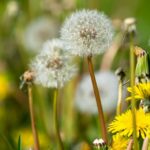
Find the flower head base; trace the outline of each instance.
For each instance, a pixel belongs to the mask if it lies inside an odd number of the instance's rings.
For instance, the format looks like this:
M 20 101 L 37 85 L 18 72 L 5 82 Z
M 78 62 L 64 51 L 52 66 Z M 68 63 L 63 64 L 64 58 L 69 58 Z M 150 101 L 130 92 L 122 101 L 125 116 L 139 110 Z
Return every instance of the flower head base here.
M 124 43 L 128 43 L 129 42 L 131 37 L 133 38 L 133 41 L 136 36 L 136 22 L 135 18 L 126 18 L 123 23 L 122 28 L 124 36 Z
M 64 49 L 63 42 L 57 39 L 55 39 L 51 41 L 48 41 L 44 44 L 43 49 L 40 53 L 41 54 L 37 55 L 30 65 L 31 70 L 34 72 L 34 81 L 36 84 L 40 84 L 44 86 L 44 87 L 48 87 L 59 88 L 63 87 L 66 82 L 73 76 L 76 71 L 75 67 L 70 64 L 71 62 L 69 55 L 62 49 Z
M 95 10 L 82 10 L 74 13 L 66 20 L 61 30 L 61 36 L 62 40 L 64 40 L 66 47 L 66 49 L 70 51 L 71 54 L 82 56 L 86 56 L 103 53 L 109 46 L 112 40 L 113 32 L 112 26 L 110 21 L 104 14 L 99 12 Z
M 128 33 L 135 33 L 136 31 L 136 22 L 135 18 L 127 18 L 124 20 L 123 29 L 124 31 Z
M 22 89 L 23 88 L 25 84 L 30 85 L 31 85 L 34 79 L 34 72 L 33 72 L 29 70 L 28 70 L 24 72 L 23 75 L 20 76 L 21 83 L 20 84 L 20 89 Z
M 115 119 L 109 126 L 109 131 L 113 133 L 118 133 L 123 136 L 129 137 L 132 136 L 133 132 L 132 119 L 132 114 L 131 110 L 128 110 L 128 111 L 121 115 L 115 117 Z M 136 110 L 136 123 L 137 127 L 136 129 L 137 137 L 141 136 L 144 139 L 147 135 L 148 131 L 150 127 L 150 117 L 147 113 L 146 115 L 142 109 L 138 109 L 140 110 Z
M 123 81 L 125 77 L 125 73 L 123 69 L 122 68 L 118 68 L 115 73 L 120 81 Z

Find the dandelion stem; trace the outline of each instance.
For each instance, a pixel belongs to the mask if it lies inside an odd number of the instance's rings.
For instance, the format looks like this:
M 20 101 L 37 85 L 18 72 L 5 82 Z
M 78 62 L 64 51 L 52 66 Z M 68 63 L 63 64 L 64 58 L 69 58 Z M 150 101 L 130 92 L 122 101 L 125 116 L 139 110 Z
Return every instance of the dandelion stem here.
M 148 150 L 149 138 L 147 136 L 144 140 L 142 147 L 142 150 Z
M 92 56 L 88 56 L 87 59 L 88 63 L 88 67 L 92 83 L 95 96 L 98 110 L 100 125 L 101 125 L 102 135 L 103 140 L 107 143 L 108 142 L 107 139 L 107 134 L 106 127 L 105 123 L 104 116 L 102 108 L 101 100 L 99 91 L 95 77 L 94 72 L 92 61 Z
M 132 98 L 131 104 L 132 108 L 132 116 L 133 132 L 134 148 L 134 150 L 138 150 L 139 149 L 138 146 L 137 138 L 136 127 L 136 117 L 135 113 L 136 109 L 136 105 L 134 95 L 135 95 L 134 93 L 135 77 L 135 69 L 134 71 L 135 66 L 134 68 L 135 62 L 134 54 L 133 45 L 133 38 L 131 33 L 130 38 L 130 82 L 132 90 L 131 96 Z
M 133 139 L 130 139 L 129 144 L 128 142 L 127 150 L 132 150 L 133 144 Z
M 64 148 L 60 133 L 58 119 L 57 103 L 58 90 L 59 89 L 55 89 L 54 92 L 54 97 L 53 101 L 54 99 L 53 104 L 53 109 L 54 113 L 53 111 L 54 119 L 54 121 L 56 133 L 59 145 L 60 149 L 60 150 L 64 150 Z
M 118 98 L 117 109 L 117 113 L 116 111 L 117 115 L 119 115 L 121 114 L 122 106 L 122 88 L 123 82 L 120 78 L 119 82 L 118 93 Z
M 36 129 L 35 118 L 33 107 L 32 91 L 32 89 L 31 85 L 28 85 L 28 91 L 29 103 L 29 107 L 31 122 L 32 130 L 34 141 L 34 148 L 35 150 L 39 150 L 40 149 L 39 145 L 38 134 Z

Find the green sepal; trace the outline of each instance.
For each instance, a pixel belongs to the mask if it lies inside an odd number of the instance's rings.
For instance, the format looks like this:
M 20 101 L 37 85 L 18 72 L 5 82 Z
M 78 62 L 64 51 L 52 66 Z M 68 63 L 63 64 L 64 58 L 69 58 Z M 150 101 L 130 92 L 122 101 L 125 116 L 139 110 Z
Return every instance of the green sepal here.
M 142 56 L 140 56 L 138 57 L 136 66 L 135 75 L 138 77 L 145 77 L 150 74 L 149 59 L 149 57 L 147 53 L 146 53 Z

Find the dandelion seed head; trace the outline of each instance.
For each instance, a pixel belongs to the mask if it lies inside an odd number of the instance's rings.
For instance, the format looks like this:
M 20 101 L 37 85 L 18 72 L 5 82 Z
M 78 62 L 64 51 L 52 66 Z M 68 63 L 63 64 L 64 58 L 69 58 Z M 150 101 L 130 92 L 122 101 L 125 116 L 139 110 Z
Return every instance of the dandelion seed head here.
M 14 0 L 10 1 L 9 1 L 6 8 L 6 12 L 9 17 L 11 17 L 16 16 L 19 10 L 19 6 L 17 2 L 18 1 L 12 1 Z
M 45 87 L 59 88 L 63 87 L 66 82 L 71 79 L 71 77 L 75 74 L 76 70 L 75 65 L 74 67 L 71 63 L 71 58 L 64 50 L 63 42 L 61 40 L 57 39 L 53 39 L 53 40 L 45 42 L 45 43 L 42 50 L 31 63 L 30 66 L 31 69 L 34 73 L 34 81 L 36 84 L 40 84 Z
M 108 114 L 116 109 L 117 101 L 118 93 L 117 95 L 118 86 L 118 82 L 117 78 L 114 73 L 113 73 L 109 71 L 103 71 L 99 72 L 96 72 L 95 74 L 97 82 L 101 97 L 103 110 L 106 114 Z M 75 100 L 75 106 L 77 109 L 79 111 L 83 113 L 92 114 L 96 114 L 98 113 L 93 90 L 91 80 L 89 75 L 85 75 L 82 79 L 77 87 L 76 95 Z
M 23 43 L 27 50 L 31 51 L 32 52 L 36 52 L 36 53 L 41 50 L 43 43 L 47 40 L 53 37 L 56 37 L 58 34 L 58 26 L 57 22 L 53 19 L 50 19 L 46 17 L 42 16 L 43 17 L 40 17 L 35 20 L 34 20 L 30 23 L 29 24 L 26 28 L 23 36 Z
M 124 21 L 123 26 L 124 30 L 128 31 L 129 33 L 135 31 L 136 31 L 136 19 L 134 18 L 126 18 Z
M 83 56 L 87 56 L 97 54 L 103 53 L 109 46 L 112 40 L 113 34 L 113 29 L 111 23 L 111 22 L 107 17 L 106 15 L 95 10 L 82 10 L 74 13 L 68 18 L 66 20 L 61 30 L 61 36 L 62 40 L 64 40 L 66 48 L 71 53 L 75 55 Z

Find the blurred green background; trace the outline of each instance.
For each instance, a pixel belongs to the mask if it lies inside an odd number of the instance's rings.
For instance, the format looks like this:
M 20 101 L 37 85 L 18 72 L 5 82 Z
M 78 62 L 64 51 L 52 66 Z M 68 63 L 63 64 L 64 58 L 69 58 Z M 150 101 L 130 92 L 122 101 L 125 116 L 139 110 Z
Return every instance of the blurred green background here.
M 17 142 L 19 135 L 21 135 L 24 149 L 29 149 L 33 144 L 28 106 L 27 91 L 26 86 L 21 90 L 19 89 L 20 81 L 20 77 L 28 68 L 28 64 L 40 49 L 42 43 L 49 38 L 55 38 L 59 37 L 59 30 L 66 16 L 75 10 L 84 8 L 93 9 L 97 9 L 104 12 L 112 19 L 116 30 L 119 28 L 117 23 L 122 21 L 128 17 L 135 17 L 137 21 L 137 33 L 136 44 L 148 51 L 150 50 L 150 1 L 148 0 L 72 0 L 0 0 L 0 150 L 17 149 Z M 61 118 L 60 123 L 64 140 L 65 141 L 66 149 L 73 149 L 78 143 L 83 145 L 82 149 L 87 150 L 90 148 L 84 143 L 91 142 L 97 135 L 97 131 L 99 129 L 96 116 L 88 116 L 75 112 L 73 108 L 72 95 L 68 93 L 74 93 L 74 86 L 76 83 L 76 79 L 71 82 L 61 91 L 65 96 L 61 102 Z M 57 147 L 52 119 L 52 104 L 53 90 L 49 89 L 45 89 L 34 85 L 34 106 L 36 114 L 37 127 L 39 132 L 40 141 L 42 149 L 46 150 L 57 149 Z M 114 70 L 125 62 L 128 62 L 128 52 L 124 51 L 123 46 L 121 51 L 119 51 L 113 62 L 112 70 Z M 101 60 L 97 61 L 99 65 Z

